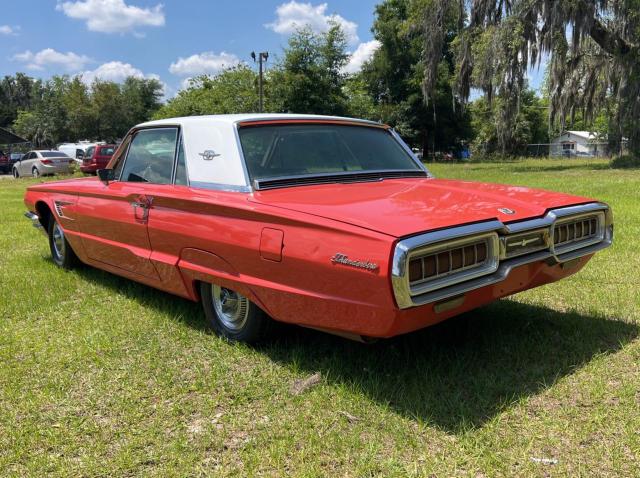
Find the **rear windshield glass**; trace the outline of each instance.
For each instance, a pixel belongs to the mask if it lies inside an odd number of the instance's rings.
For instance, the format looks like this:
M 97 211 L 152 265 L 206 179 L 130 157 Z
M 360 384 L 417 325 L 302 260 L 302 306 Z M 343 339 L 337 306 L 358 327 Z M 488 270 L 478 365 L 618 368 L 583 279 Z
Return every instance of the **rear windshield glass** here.
M 292 124 L 288 125 L 267 125 L 240 127 L 239 134 L 242 148 L 248 171 L 252 179 L 317 174 L 390 170 L 401 170 L 414 171 L 420 169 L 418 165 L 389 132 L 382 128 L 331 124 Z
M 46 151 L 44 152 L 40 152 L 41 156 L 47 158 L 54 158 L 59 157 L 68 158 L 69 156 L 63 152 L 57 151 L 52 151 L 50 152 Z
M 115 148 L 110 146 L 108 147 L 100 147 L 97 154 L 103 156 L 111 156 L 114 154 Z

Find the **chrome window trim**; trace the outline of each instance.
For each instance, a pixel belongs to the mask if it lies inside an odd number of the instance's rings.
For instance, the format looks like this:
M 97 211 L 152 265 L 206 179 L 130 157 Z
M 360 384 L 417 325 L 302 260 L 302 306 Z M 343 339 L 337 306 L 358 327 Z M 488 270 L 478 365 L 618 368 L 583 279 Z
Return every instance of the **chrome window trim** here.
M 234 123 L 234 131 L 235 141 L 242 165 L 245 182 L 251 193 L 252 192 L 258 189 L 250 177 L 248 170 L 239 135 L 239 128 L 246 122 L 253 122 L 256 120 L 239 120 Z M 427 178 L 434 178 L 434 176 L 426 167 L 415 155 L 409 146 L 406 144 L 395 130 L 391 128 L 386 128 L 386 130 L 417 165 L 420 170 L 425 172 Z M 362 124 L 357 126 L 377 128 L 381 127 L 379 123 L 366 120 L 361 120 Z M 264 120 L 265 125 L 269 124 L 269 120 Z M 220 189 L 217 187 L 211 187 L 207 189 Z M 313 119 L 309 119 L 309 123 L 313 123 Z M 272 121 L 279 121 L 276 119 Z
M 213 183 L 202 181 L 190 181 L 189 187 L 193 188 L 209 190 L 214 190 L 228 192 L 251 193 L 252 191 L 251 187 L 242 185 L 232 185 L 220 183 Z
M 451 297 L 505 280 L 513 268 L 529 263 L 549 260 L 557 264 L 591 254 L 610 246 L 613 241 L 613 217 L 610 207 L 603 203 L 590 203 L 581 205 L 554 209 L 549 211 L 541 218 L 505 224 L 498 220 L 493 220 L 426 233 L 400 240 L 396 243 L 391 266 L 391 281 L 394 294 L 398 307 L 402 309 L 426 304 Z M 517 256 L 499 261 L 495 270 L 472 278 L 462 276 L 461 280 L 440 288 L 423 292 L 412 291 L 408 278 L 408 265 L 413 251 L 435 243 L 453 240 L 468 236 L 474 236 L 493 231 L 501 237 L 514 233 L 539 230 L 547 227 L 550 233 L 550 243 L 547 249 Z M 553 246 L 553 233 L 554 227 L 559 218 L 578 217 L 584 215 L 590 215 L 595 212 L 601 212 L 604 219 L 600 240 L 580 244 L 577 248 L 556 251 Z
M 131 138 L 127 146 L 121 170 L 117 181 L 122 182 L 132 182 L 130 181 L 123 181 L 121 178 L 129 156 L 130 148 L 135 138 L 140 132 L 148 130 L 171 129 L 176 129 L 177 131 L 176 137 L 180 137 L 182 128 L 179 124 L 168 124 L 164 125 L 143 127 L 137 128 L 139 127 L 132 128 L 126 136 L 123 142 L 131 135 Z M 167 185 L 173 185 L 173 170 L 175 170 L 176 157 L 176 150 L 174 150 L 174 157 L 172 175 L 172 180 L 168 183 L 152 183 L 150 184 Z
M 249 175 L 243 150 L 239 135 L 239 128 L 243 121 L 239 121 L 234 124 L 234 136 L 236 146 L 240 159 L 242 166 L 245 183 L 242 192 L 247 192 L 245 189 L 248 189 L 248 193 L 253 191 L 252 183 Z
M 388 130 L 392 136 L 408 154 L 419 167 L 421 169 L 426 172 L 426 173 L 429 178 L 433 178 L 435 177 L 426 167 L 422 161 L 420 161 L 410 148 L 393 128 L 389 128 Z

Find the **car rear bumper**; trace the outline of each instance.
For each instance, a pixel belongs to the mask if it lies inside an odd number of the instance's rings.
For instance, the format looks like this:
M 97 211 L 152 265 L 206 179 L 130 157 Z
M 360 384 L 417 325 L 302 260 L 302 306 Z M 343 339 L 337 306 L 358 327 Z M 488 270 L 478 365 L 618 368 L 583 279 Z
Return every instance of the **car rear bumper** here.
M 90 164 L 83 164 L 80 166 L 80 170 L 84 173 L 90 173 L 95 174 L 99 168 L 98 164 L 92 163 L 88 163 Z
M 54 174 L 59 173 L 66 173 L 70 172 L 71 168 L 69 163 L 62 163 L 64 164 L 51 165 L 47 165 L 41 164 L 36 167 L 42 175 Z

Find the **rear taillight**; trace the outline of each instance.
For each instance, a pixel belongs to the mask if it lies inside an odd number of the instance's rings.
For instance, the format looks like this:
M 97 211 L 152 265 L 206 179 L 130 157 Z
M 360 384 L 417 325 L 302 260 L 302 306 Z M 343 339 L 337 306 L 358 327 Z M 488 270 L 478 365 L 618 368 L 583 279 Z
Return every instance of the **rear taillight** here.
M 41 162 L 43 164 L 52 164 L 52 160 L 48 159 L 42 159 Z

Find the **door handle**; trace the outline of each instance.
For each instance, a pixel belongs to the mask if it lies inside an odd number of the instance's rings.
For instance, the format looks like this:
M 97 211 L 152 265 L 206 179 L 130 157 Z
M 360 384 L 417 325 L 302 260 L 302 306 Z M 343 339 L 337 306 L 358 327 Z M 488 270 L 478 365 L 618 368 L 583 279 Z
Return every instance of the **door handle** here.
M 153 201 L 153 197 L 141 196 L 137 198 L 137 200 L 130 203 L 134 210 L 134 215 L 137 220 L 146 221 L 148 220 L 149 210 L 152 206 Z M 143 211 L 142 216 L 143 217 L 139 218 L 137 212 L 137 208 L 141 208 Z

